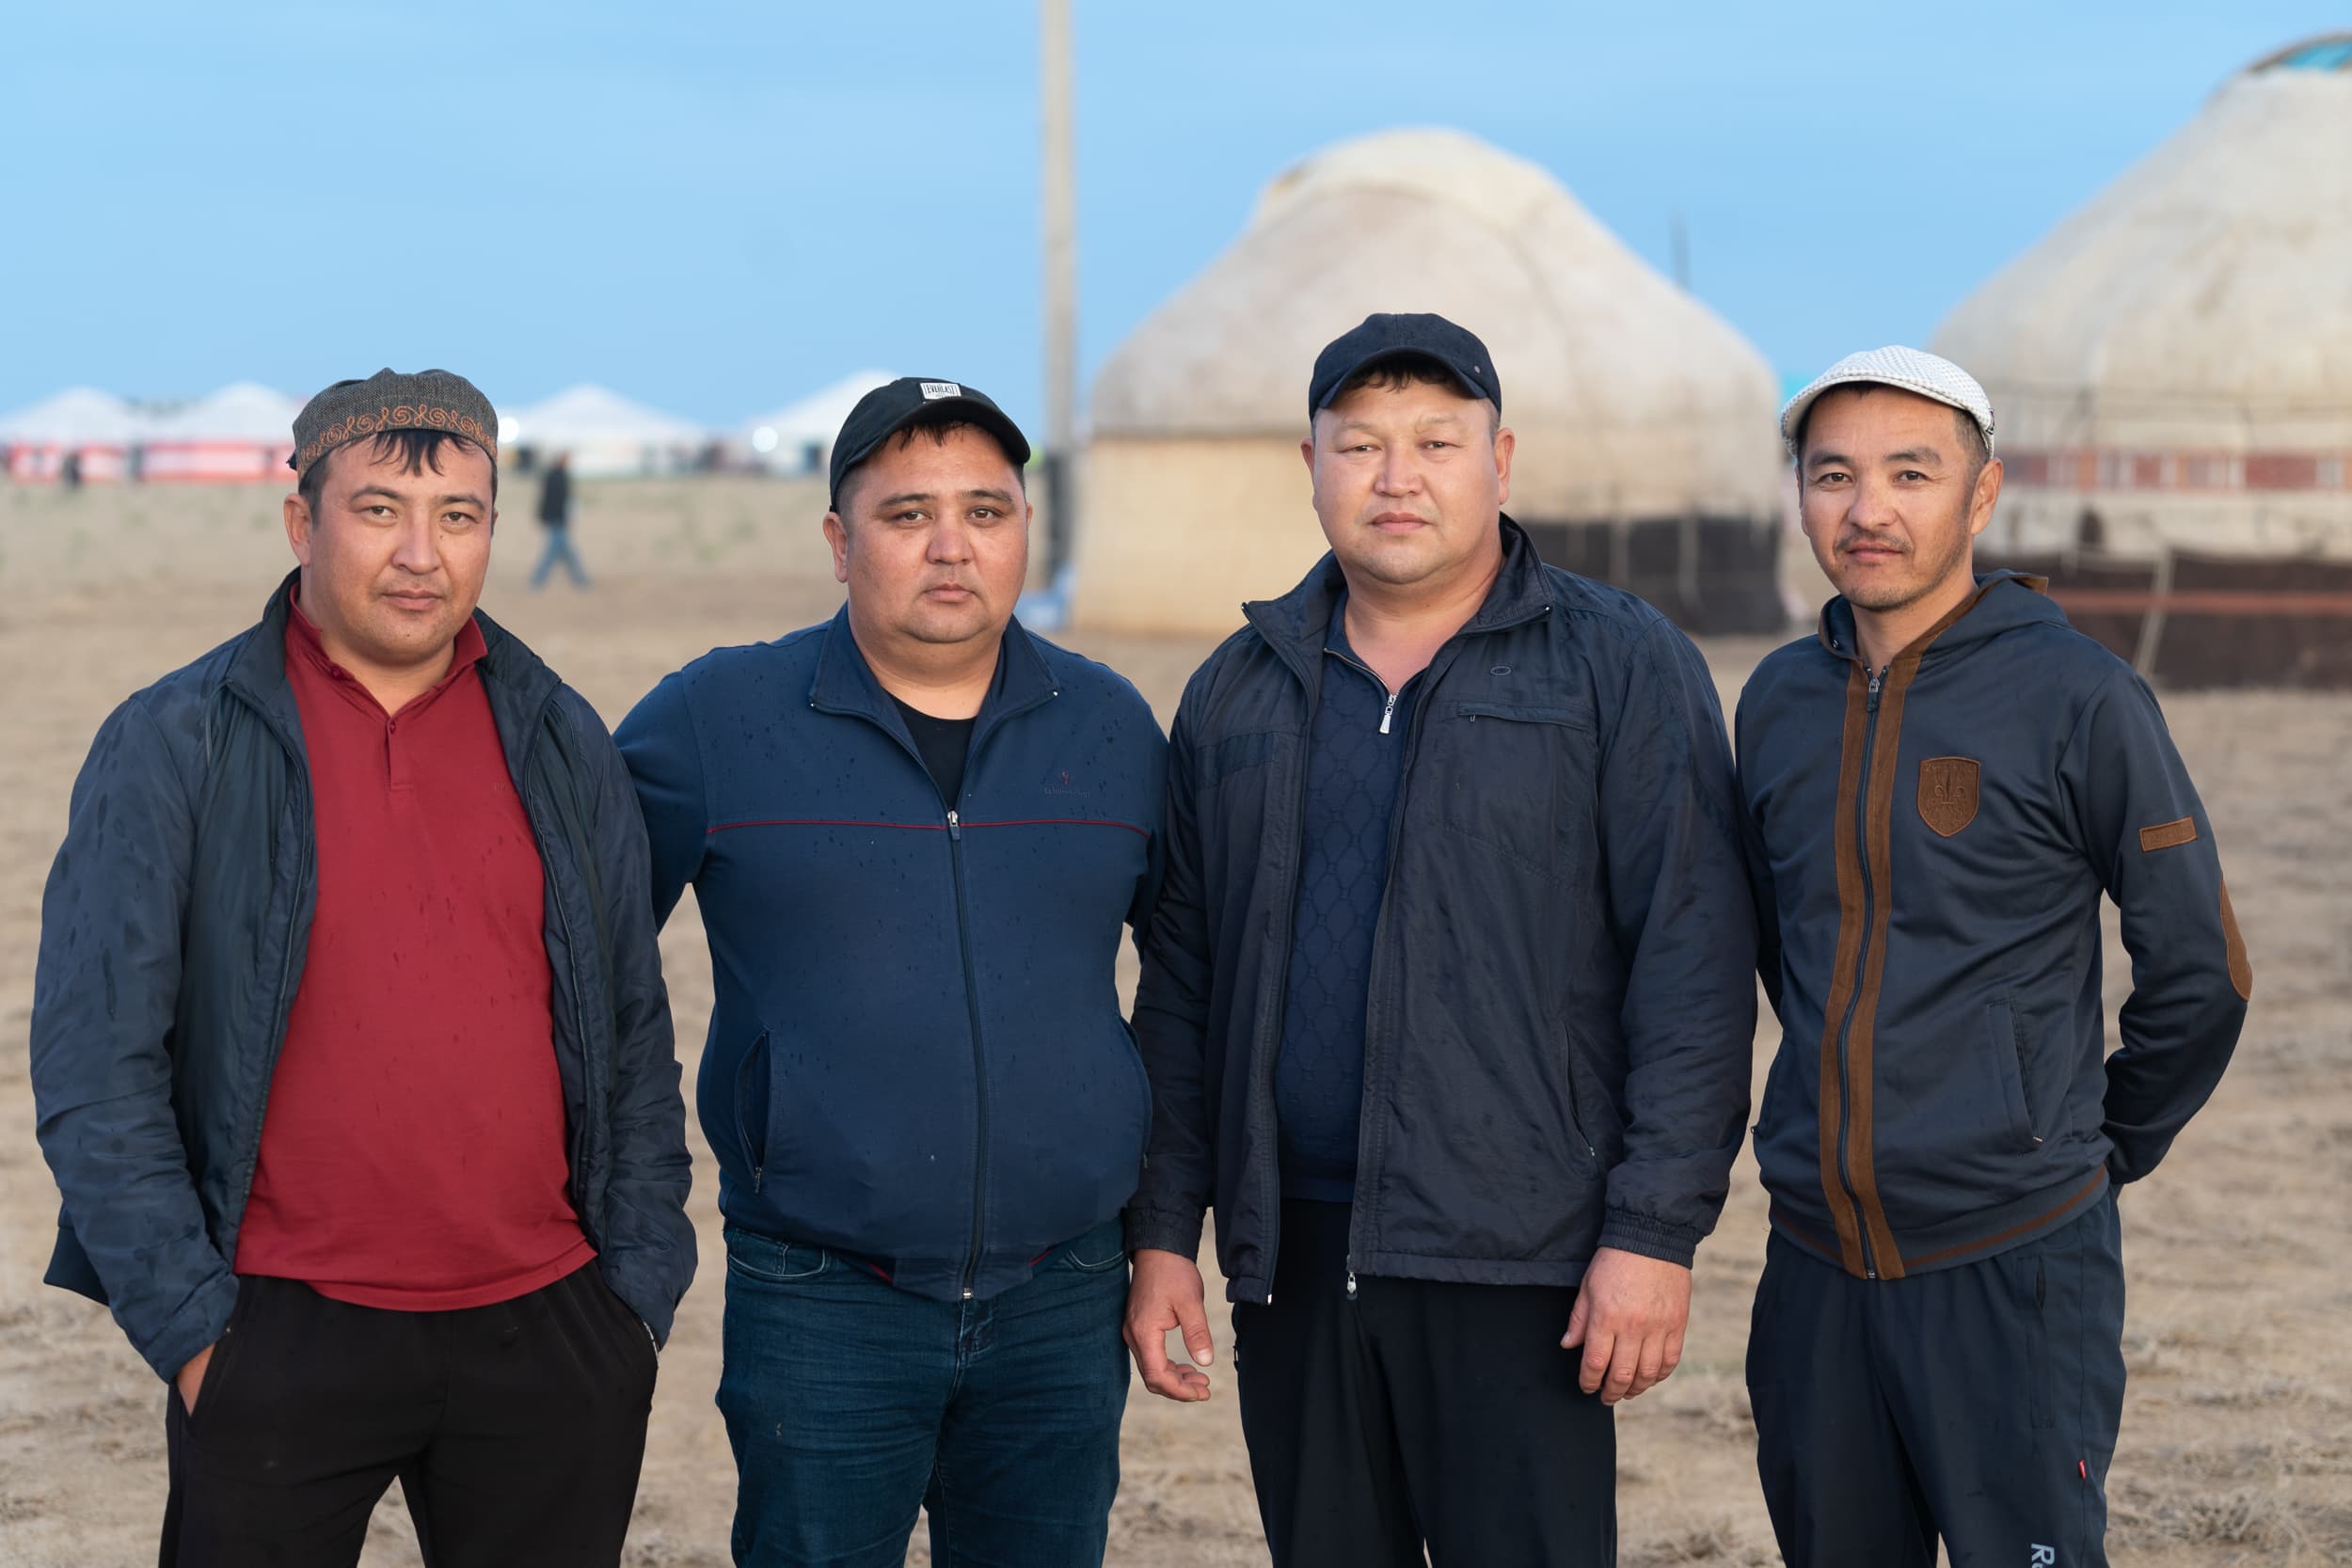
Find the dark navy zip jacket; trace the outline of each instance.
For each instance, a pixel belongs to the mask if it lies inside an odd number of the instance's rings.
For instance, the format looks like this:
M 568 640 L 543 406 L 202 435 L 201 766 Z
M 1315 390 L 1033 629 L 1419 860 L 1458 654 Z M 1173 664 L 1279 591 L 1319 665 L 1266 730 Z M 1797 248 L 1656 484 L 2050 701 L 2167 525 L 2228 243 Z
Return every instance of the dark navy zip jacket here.
M 865 1259 L 901 1289 L 936 1299 L 986 1298 L 1026 1279 L 1039 1256 L 1118 1214 L 1136 1186 L 1149 1112 L 1148 1085 L 1114 987 L 1121 928 L 1145 920 L 1154 896 L 1165 743 L 1143 698 L 1119 674 L 1009 625 L 995 683 L 976 718 L 961 799 L 943 801 L 896 708 L 857 649 L 846 612 L 772 642 L 715 651 L 662 681 L 617 732 L 651 831 L 655 910 L 663 920 L 691 883 L 710 946 L 716 997 L 698 1080 L 698 1113 L 720 1166 L 720 1207 L 732 1226 Z
M 65 1200 L 48 1281 L 105 1301 L 135 1349 L 166 1378 L 221 1336 L 235 1302 L 234 1259 L 275 1065 L 302 971 L 316 886 L 309 768 L 283 657 L 291 574 L 254 627 L 123 702 L 100 730 L 73 790 L 68 826 L 44 894 L 29 1053 L 40 1142 Z M 571 1199 L 607 1283 L 662 1338 L 694 1270 L 696 1239 L 683 1209 L 691 1180 L 677 1066 L 646 892 L 644 835 L 626 772 L 596 711 L 516 638 L 477 613 L 485 646 L 479 675 L 544 864 L 555 1047 L 566 1112 Z
M 1503 518 L 1503 567 L 1485 604 L 1419 675 L 1371 962 L 1349 1266 L 1359 1273 L 1471 1283 L 1574 1285 L 1598 1245 L 1686 1264 L 1720 1212 L 1745 1119 L 1755 1025 L 1754 930 L 1729 751 L 1712 680 L 1692 641 L 1638 597 L 1543 564 L 1521 529 Z M 1328 555 L 1285 597 L 1244 607 L 1249 624 L 1217 649 L 1186 686 L 1170 737 L 1168 882 L 1146 945 L 1136 1011 L 1155 1093 L 1150 1162 L 1127 1223 L 1130 1243 L 1194 1255 L 1208 1207 L 1216 1209 L 1218 1260 L 1232 1300 L 1263 1302 L 1275 1274 L 1281 1200 L 1275 1091 L 1303 845 L 1308 741 L 1332 661 L 1323 650 L 1343 576 Z
M 2037 579 L 2002 572 L 1981 578 L 1975 596 L 1876 673 L 1862 661 L 1850 605 L 1832 600 L 1817 635 L 1775 651 L 1757 667 L 1738 707 L 1739 757 L 1763 941 L 1761 974 L 1784 1028 L 1756 1133 L 1774 1225 L 1791 1240 L 1857 1275 L 1884 1279 L 1973 1261 L 2056 1228 L 2115 1182 L 2145 1176 L 2219 1081 L 2241 1027 L 2253 978 L 2225 891 L 2211 826 L 2148 689 L 2126 664 L 2072 628 Z M 2106 1054 L 2099 913 L 2103 893 L 2118 903 L 2135 986 L 2118 1019 L 2122 1050 Z

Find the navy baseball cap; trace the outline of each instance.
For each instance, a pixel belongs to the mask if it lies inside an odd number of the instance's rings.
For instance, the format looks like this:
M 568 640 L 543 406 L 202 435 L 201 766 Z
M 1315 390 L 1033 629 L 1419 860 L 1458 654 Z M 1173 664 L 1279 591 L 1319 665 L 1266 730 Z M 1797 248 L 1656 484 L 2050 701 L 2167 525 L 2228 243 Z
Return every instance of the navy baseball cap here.
M 1310 386 L 1310 418 L 1328 406 L 1353 375 L 1383 360 L 1408 356 L 1426 357 L 1447 369 L 1468 396 L 1486 399 L 1501 410 L 1500 382 L 1490 355 L 1477 335 L 1434 313 L 1375 313 L 1327 345 L 1316 358 Z
M 966 421 L 986 431 L 998 442 L 1017 470 L 1027 464 L 1031 447 L 1016 424 L 986 394 L 961 383 L 931 378 L 901 377 L 867 392 L 848 415 L 833 446 L 829 473 L 830 499 L 836 507 L 844 480 L 897 432 L 921 420 L 930 422 Z

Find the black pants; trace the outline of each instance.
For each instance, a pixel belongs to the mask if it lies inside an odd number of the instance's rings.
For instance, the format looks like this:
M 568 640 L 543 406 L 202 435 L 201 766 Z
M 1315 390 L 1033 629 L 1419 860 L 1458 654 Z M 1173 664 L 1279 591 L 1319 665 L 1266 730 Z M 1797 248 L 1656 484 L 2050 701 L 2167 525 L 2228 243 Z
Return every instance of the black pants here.
M 1559 1347 L 1576 1298 L 1574 1289 L 1457 1284 L 1364 1275 L 1346 1292 L 1347 1204 L 1285 1201 L 1272 1305 L 1234 1307 L 1240 1409 L 1262 1518 L 1276 1568 L 1391 1568 L 1427 1561 L 1438 1568 L 1599 1568 L 1615 1560 L 1615 1436 L 1611 1410 L 1577 1386 L 1579 1356 Z
M 161 1568 L 323 1568 L 358 1562 L 373 1509 L 397 1476 L 430 1568 L 583 1568 L 618 1561 L 635 1497 L 657 1363 L 648 1333 L 591 1263 L 546 1288 L 502 1304 L 435 1313 L 383 1310 L 334 1302 L 292 1280 L 246 1277 L 229 1329 L 215 1349 L 191 1416 L 175 1389 L 167 1395 L 169 1490 L 160 1554 Z
M 2045 1237 L 1979 1262 L 1884 1282 L 1857 1279 L 1773 1234 L 1755 1307 L 1747 1365 L 1763 1487 L 1780 1547 L 1790 1568 L 1930 1568 L 1940 1536 L 1950 1562 L 2096 1568 L 2105 1563 L 2105 1480 L 2119 1431 L 2123 1389 L 2123 1285 L 2117 1211 L 2111 1192 L 2080 1217 Z

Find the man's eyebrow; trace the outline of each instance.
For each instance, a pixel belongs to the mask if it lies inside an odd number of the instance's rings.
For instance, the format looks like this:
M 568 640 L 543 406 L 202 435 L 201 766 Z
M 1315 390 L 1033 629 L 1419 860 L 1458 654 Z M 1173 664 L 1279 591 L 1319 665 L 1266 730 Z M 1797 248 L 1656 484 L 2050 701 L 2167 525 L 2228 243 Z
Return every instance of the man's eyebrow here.
M 1828 450 L 1820 450 L 1811 453 L 1806 460 L 1806 467 L 1815 468 L 1826 465 L 1834 465 L 1850 467 L 1855 466 L 1845 454 Z
M 912 503 L 927 503 L 934 500 L 935 497 L 928 492 L 902 492 L 877 500 L 873 505 L 878 510 Z
M 1884 461 L 1907 463 L 1925 463 L 1942 466 L 1944 459 L 1939 450 L 1931 446 L 1902 450 L 1889 454 Z
M 470 493 L 453 493 L 434 498 L 433 504 L 437 507 L 454 504 L 468 504 L 485 511 L 488 503 L 480 497 Z M 392 501 L 405 503 L 408 498 L 394 490 L 381 485 L 366 485 L 353 492 L 352 499 L 356 500 L 368 497 L 379 497 Z

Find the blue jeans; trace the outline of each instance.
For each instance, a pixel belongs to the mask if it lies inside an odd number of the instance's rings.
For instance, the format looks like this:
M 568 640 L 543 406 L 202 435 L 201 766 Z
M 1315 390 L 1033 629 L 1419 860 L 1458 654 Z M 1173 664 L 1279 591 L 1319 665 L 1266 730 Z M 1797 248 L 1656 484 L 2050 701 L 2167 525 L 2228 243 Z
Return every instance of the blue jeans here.
M 571 543 L 568 526 L 548 527 L 546 542 L 542 554 L 530 578 L 531 588 L 537 589 L 542 587 L 556 566 L 561 563 L 576 587 L 586 589 L 590 584 L 580 558 Z
M 1120 1223 L 1115 1220 L 1045 1255 L 1029 1281 L 985 1302 L 940 1302 L 898 1291 L 866 1265 L 839 1255 L 729 1227 L 723 1372 L 718 1396 L 739 1473 L 732 1544 L 736 1563 L 766 1568 L 900 1568 L 919 1506 L 929 1509 L 932 1560 L 940 1568 L 1100 1568 L 1119 1472 L 1118 1446 L 1130 1367 L 1120 1336 L 1128 1275 Z

